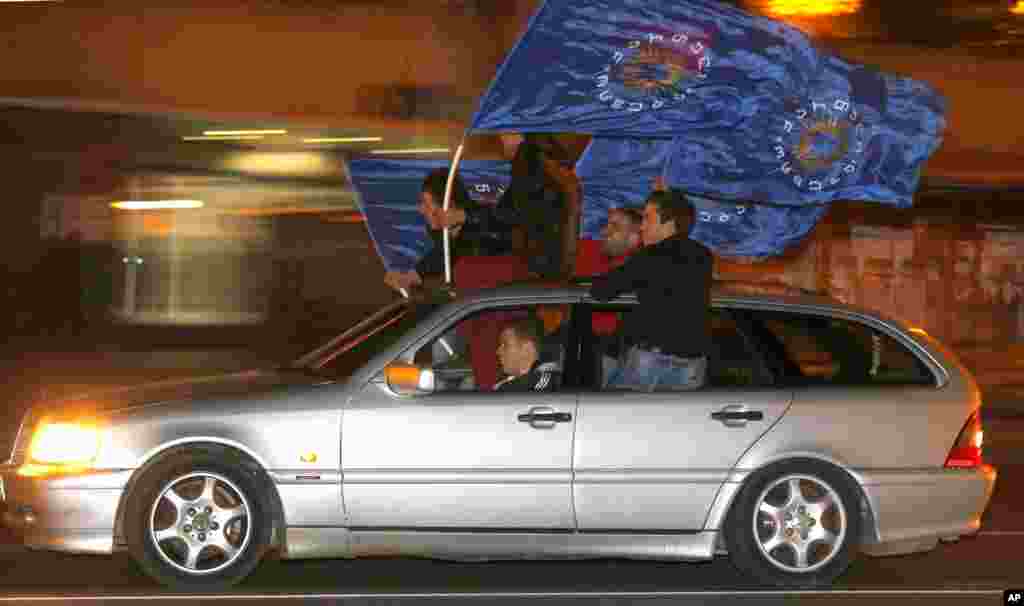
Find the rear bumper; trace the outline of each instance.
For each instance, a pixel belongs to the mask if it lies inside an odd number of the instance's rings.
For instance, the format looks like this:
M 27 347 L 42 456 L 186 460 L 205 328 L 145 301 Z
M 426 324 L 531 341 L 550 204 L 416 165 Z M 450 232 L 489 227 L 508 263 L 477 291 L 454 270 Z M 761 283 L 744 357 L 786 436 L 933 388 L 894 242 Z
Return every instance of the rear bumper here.
M 80 475 L 51 478 L 29 478 L 18 476 L 14 465 L 1 465 L 0 470 L 0 487 L 2 519 L 3 524 L 16 532 L 25 546 L 31 548 L 77 553 L 110 554 L 113 550 L 114 521 L 123 490 L 131 471 L 98 472 Z
M 981 519 L 991 499 L 998 473 L 996 469 L 988 464 L 972 470 L 933 470 L 918 472 L 873 472 L 860 474 L 863 488 L 873 512 L 876 525 L 876 541 L 863 545 L 862 550 L 870 555 L 894 555 L 928 550 L 936 545 L 939 540 L 950 540 L 977 533 L 981 525 Z

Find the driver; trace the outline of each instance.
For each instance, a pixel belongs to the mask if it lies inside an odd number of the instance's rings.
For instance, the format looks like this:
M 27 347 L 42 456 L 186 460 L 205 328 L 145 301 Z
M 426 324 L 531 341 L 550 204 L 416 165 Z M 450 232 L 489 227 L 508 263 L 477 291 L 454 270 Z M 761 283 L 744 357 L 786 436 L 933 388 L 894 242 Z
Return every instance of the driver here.
M 507 324 L 500 334 L 497 355 L 502 370 L 507 376 L 495 384 L 495 390 L 512 392 L 521 391 L 553 391 L 559 378 L 556 363 L 539 363 L 540 344 L 544 333 L 542 324 L 538 319 L 531 317 L 515 320 Z

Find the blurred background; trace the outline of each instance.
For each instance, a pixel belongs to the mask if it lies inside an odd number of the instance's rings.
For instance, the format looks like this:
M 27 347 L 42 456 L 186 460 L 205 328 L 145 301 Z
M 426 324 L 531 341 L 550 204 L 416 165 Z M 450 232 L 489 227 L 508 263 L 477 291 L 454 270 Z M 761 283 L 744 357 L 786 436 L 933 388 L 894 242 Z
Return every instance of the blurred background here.
M 46 349 L 123 351 L 228 348 L 264 359 L 292 357 L 394 296 L 382 283 L 383 270 L 366 230 L 343 166 L 348 153 L 447 158 L 458 144 L 475 104 L 539 3 L 535 0 L 490 0 L 210 2 L 184 7 L 42 1 L 0 2 L 5 61 L 0 62 L 0 150 L 4 218 L 0 226 L 0 329 L 11 355 Z M 943 146 L 927 164 L 915 208 L 903 211 L 862 204 L 837 204 L 810 239 L 781 258 L 752 264 L 718 261 L 718 276 L 791 283 L 904 316 L 949 341 L 986 353 L 1024 340 L 1024 210 L 1024 124 L 1018 114 L 1024 46 L 1024 3 L 1001 0 L 937 0 L 926 3 L 877 0 L 743 0 L 733 4 L 792 23 L 850 59 L 929 82 L 949 99 L 948 126 Z M 496 138 L 473 137 L 470 157 L 500 157 Z M 581 152 L 586 138 L 563 137 L 568 149 Z M 189 363 L 208 366 L 201 355 Z

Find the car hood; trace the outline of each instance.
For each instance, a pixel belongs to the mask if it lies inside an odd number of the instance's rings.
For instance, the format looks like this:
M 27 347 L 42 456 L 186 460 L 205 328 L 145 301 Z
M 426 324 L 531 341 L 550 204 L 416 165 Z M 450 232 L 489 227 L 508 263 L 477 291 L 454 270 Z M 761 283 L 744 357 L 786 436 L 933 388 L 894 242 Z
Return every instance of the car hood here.
M 105 389 L 84 393 L 65 399 L 54 406 L 63 409 L 71 408 L 110 411 L 139 405 L 190 400 L 204 400 L 245 396 L 252 396 L 290 387 L 318 385 L 334 381 L 304 373 L 300 370 L 268 369 L 254 369 L 232 373 L 181 379 L 151 382 L 111 389 Z

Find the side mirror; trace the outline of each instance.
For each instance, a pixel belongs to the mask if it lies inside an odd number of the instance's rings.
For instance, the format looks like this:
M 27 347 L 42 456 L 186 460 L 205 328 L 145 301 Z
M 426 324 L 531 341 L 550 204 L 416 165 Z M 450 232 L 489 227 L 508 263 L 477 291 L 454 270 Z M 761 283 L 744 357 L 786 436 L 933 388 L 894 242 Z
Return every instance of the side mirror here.
M 435 388 L 435 380 L 433 371 L 429 369 L 424 369 L 412 364 L 398 362 L 388 365 L 384 370 L 384 379 L 391 390 L 400 395 L 420 395 L 432 393 Z

